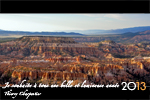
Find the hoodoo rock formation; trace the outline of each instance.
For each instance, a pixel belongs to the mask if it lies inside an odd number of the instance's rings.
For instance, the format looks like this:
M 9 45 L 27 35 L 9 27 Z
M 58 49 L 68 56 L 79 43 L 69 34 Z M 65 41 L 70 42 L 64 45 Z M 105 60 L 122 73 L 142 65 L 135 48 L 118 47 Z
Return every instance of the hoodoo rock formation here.
M 53 84 L 61 84 L 65 80 L 70 81 L 68 80 L 72 80 L 76 81 L 72 84 L 78 83 L 82 83 L 84 80 L 88 80 L 86 84 L 90 84 L 91 82 L 95 84 L 117 84 L 115 83 L 121 84 L 121 82 L 136 82 L 137 80 L 141 82 L 146 82 L 147 85 L 150 85 L 150 58 L 150 54 L 149 50 L 150 44 L 143 44 L 143 43 L 131 45 L 127 45 L 121 44 L 111 41 L 106 41 L 94 43 L 78 43 L 73 40 L 73 38 L 67 37 L 55 37 L 33 36 L 27 36 L 8 42 L 0 43 L 0 84 L 4 85 L 8 81 L 12 84 L 20 84 L 18 83 L 25 79 L 28 81 L 26 82 L 34 83 Z M 147 57 L 142 57 L 145 56 Z
M 42 79 L 46 80 L 50 79 L 61 80 L 86 80 L 87 78 L 87 74 L 81 73 L 73 73 L 66 71 L 42 71 L 36 70 L 28 71 L 16 70 L 12 70 L 12 74 L 11 76 L 12 78 L 16 78 L 19 80 L 17 81 L 22 81 L 24 79 L 34 80 L 39 79 L 39 80 Z

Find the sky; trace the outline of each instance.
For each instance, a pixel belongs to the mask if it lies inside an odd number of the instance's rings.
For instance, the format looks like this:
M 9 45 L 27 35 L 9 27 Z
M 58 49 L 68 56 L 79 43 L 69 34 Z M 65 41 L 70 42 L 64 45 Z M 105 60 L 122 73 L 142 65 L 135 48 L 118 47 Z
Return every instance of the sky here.
M 51 14 L 53 13 L 47 14 L 32 14 L 24 13 L 18 14 L 20 13 L 14 14 L 0 14 L 0 29 L 4 30 L 19 31 L 41 32 L 52 32 L 56 31 L 75 30 L 86 30 L 97 29 L 104 30 L 117 29 L 133 27 L 144 26 L 150 26 L 150 14 L 125 14 L 113 13 L 103 14 L 85 13 L 81 14 L 83 13 L 68 14 L 70 13 L 62 14 Z

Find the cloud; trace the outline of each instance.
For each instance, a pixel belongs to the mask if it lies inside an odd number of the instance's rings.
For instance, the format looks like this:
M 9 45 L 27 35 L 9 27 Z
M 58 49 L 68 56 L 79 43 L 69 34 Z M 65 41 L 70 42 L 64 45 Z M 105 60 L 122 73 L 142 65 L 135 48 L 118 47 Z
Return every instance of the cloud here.
M 115 19 L 120 20 L 124 20 L 124 19 L 121 15 L 117 14 L 107 14 L 103 16 L 106 17 Z
M 78 14 L 76 15 L 81 15 L 89 17 L 92 17 L 98 19 L 108 18 L 120 20 L 125 20 L 123 15 L 121 14 Z
M 84 14 L 85 16 L 94 17 L 104 17 L 104 14 Z
M 12 14 L 12 15 L 25 17 L 33 17 L 29 14 Z
M 75 15 L 79 15 L 91 17 L 104 17 L 104 14 L 77 14 Z

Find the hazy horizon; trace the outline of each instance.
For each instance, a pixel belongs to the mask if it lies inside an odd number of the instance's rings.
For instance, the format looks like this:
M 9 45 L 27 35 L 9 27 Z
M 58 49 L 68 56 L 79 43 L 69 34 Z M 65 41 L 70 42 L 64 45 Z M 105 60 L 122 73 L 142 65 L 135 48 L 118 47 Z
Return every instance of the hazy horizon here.
M 88 13 L 90 14 L 0 14 L 0 29 L 2 30 L 19 31 L 38 32 L 52 32 L 57 31 L 55 32 L 63 31 L 82 30 L 95 30 L 93 29 L 100 30 L 104 30 L 119 29 L 132 27 L 145 26 L 150 26 L 150 14 L 92 14 Z

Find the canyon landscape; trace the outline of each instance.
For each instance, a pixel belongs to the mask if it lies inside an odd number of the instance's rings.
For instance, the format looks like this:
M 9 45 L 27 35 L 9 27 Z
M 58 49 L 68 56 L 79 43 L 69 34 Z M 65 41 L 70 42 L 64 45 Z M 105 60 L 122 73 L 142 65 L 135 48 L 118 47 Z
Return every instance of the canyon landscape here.
M 121 5 L 118 6 L 119 13 L 108 13 L 113 7 L 106 13 L 100 13 L 100 11 L 105 10 L 106 7 L 102 9 L 98 9 L 98 14 L 95 10 L 101 6 L 95 6 L 94 13 L 88 13 L 89 10 L 86 9 L 86 4 L 76 3 L 77 7 L 73 7 L 76 9 L 80 6 L 82 6 L 79 13 L 74 10 L 77 13 L 71 13 L 73 6 L 67 4 L 66 8 L 63 4 L 60 5 L 64 6 L 60 8 L 56 14 L 55 12 L 56 6 L 53 8 L 53 2 L 44 6 L 47 10 L 54 13 L 38 13 L 39 10 L 35 9 L 37 13 L 33 13 L 31 8 L 31 13 L 16 13 L 0 14 L 0 99 L 16 99 L 20 100 L 29 99 L 55 99 L 59 100 L 63 99 L 74 100 L 78 99 L 97 100 L 101 98 L 110 100 L 115 99 L 128 99 L 141 100 L 150 98 L 150 46 L 150 14 L 140 13 L 132 14 L 132 9 L 130 14 L 122 13 Z M 129 3 L 135 10 L 142 4 L 140 2 L 135 8 L 130 1 Z M 29 9 L 30 5 L 34 10 L 33 4 L 29 3 L 29 5 L 23 8 Z M 61 11 L 67 13 L 61 13 L 60 10 L 65 9 L 71 8 L 68 13 L 65 10 Z M 17 10 L 23 5 L 18 5 Z M 92 8 L 88 5 L 87 9 L 91 9 Z M 55 1 L 54 5 L 59 5 Z M 129 8 L 128 6 L 123 8 L 125 9 Z M 87 10 L 85 13 L 83 9 Z M 76 2 L 70 2 L 74 4 Z M 96 5 L 100 5 L 97 2 Z
M 12 84 L 20 84 L 23 79 L 27 80 L 26 82 L 33 84 L 35 83 L 39 84 L 41 83 L 50 85 L 55 84 L 61 85 L 64 80 L 73 80 L 72 86 L 79 83 L 83 83 L 85 79 L 87 84 L 115 84 L 117 83 L 121 85 L 122 82 L 145 82 L 148 87 L 150 84 L 150 42 L 141 42 L 141 40 L 149 40 L 148 35 L 149 37 L 149 30 L 139 33 L 133 36 L 121 35 L 122 39 L 129 40 L 130 43 L 125 44 L 121 42 L 117 42 L 120 41 L 113 38 L 115 37 L 110 38 L 106 37 L 98 38 L 100 37 L 72 37 L 62 36 L 64 37 L 58 36 L 22 36 L 22 37 L 6 41 L 0 43 L 0 86 L 4 86 L 6 81 Z

